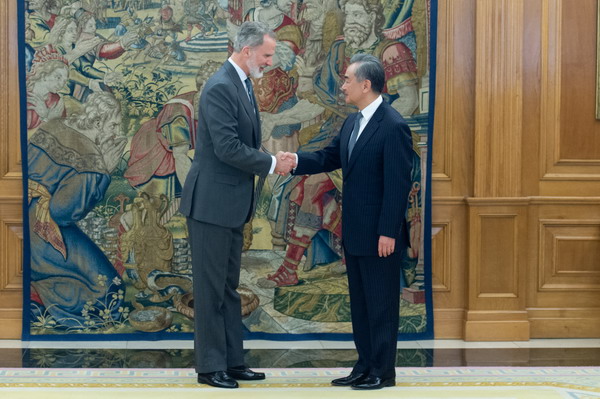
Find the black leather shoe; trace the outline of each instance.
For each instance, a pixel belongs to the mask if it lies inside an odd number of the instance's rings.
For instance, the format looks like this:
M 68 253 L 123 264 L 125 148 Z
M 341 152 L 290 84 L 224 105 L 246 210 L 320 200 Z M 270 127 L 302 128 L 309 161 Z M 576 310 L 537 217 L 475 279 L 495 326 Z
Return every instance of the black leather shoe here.
M 221 388 L 238 388 L 238 383 L 233 379 L 224 371 L 215 371 L 217 372 L 203 373 L 198 373 L 198 378 L 197 376 L 198 383 L 212 385 L 210 386 Z
M 227 368 L 227 374 L 231 377 L 237 380 L 261 380 L 265 379 L 265 374 L 261 372 L 255 372 L 245 366 L 238 367 Z
M 353 371 L 350 375 L 341 378 L 335 379 L 331 381 L 331 384 L 335 386 L 351 386 L 358 383 L 362 382 L 364 379 L 368 377 L 368 373 L 355 372 Z
M 395 377 L 391 377 L 386 379 L 383 379 L 380 377 L 370 375 L 358 383 L 356 383 L 351 386 L 353 389 L 370 390 L 380 389 L 386 387 L 395 386 Z

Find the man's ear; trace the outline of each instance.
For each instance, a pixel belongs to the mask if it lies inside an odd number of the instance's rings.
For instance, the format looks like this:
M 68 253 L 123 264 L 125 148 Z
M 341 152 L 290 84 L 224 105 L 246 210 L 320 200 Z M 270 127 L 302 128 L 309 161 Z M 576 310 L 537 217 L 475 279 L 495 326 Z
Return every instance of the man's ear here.
M 371 81 L 367 79 L 366 79 L 362 82 L 363 84 L 363 92 L 365 92 L 366 93 L 371 91 Z

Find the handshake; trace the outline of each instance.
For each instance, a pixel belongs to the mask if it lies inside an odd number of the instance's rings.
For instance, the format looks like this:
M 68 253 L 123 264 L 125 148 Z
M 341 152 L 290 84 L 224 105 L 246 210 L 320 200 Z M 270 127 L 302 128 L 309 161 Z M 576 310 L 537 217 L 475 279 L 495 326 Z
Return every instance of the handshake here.
M 279 151 L 276 155 L 276 166 L 274 172 L 282 176 L 289 174 L 297 165 L 296 160 L 296 156 L 294 153 L 286 152 Z

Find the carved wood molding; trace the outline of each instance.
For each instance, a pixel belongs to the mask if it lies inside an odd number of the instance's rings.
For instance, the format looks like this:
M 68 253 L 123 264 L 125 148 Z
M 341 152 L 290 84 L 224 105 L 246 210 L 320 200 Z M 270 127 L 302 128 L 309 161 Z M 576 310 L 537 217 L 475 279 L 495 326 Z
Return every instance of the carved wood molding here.
M 469 239 L 468 258 L 468 307 L 469 311 L 524 311 L 526 304 L 527 263 L 529 235 L 528 229 L 529 213 L 529 198 L 496 198 L 486 199 L 469 199 L 469 224 L 468 235 Z
M 20 219 L 5 219 L 0 221 L 0 239 L 1 237 L 0 247 L 2 255 L 0 258 L 2 266 L 2 272 L 0 275 L 0 292 L 12 291 L 21 292 L 23 283 L 23 265 L 22 258 L 23 236 L 23 227 Z
M 539 219 L 539 249 L 538 283 L 537 288 L 539 292 L 565 292 L 580 293 L 584 291 L 600 291 L 600 270 L 594 270 L 599 258 L 597 254 L 600 247 L 600 219 Z M 586 248 L 590 251 L 581 251 L 580 248 Z
M 452 292 L 451 268 L 452 250 L 451 241 L 453 232 L 452 227 L 452 221 L 447 220 L 443 221 L 437 221 L 433 223 L 432 228 L 432 288 L 434 292 Z

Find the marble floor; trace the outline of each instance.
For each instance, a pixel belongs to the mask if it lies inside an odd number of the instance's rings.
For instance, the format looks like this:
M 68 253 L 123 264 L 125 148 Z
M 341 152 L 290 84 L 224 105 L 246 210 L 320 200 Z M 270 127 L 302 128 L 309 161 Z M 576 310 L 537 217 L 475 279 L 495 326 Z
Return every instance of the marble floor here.
M 534 367 L 571 366 L 575 367 L 600 366 L 600 339 L 535 339 L 530 341 L 500 342 L 468 342 L 454 340 L 398 341 L 397 367 L 444 367 L 479 366 Z M 193 368 L 193 341 L 183 341 L 63 341 L 59 342 L 0 340 L 0 368 L 7 368 L 171 368 Z M 257 368 L 350 367 L 354 364 L 356 357 L 353 343 L 348 341 L 278 341 L 250 340 L 245 342 L 247 365 Z

